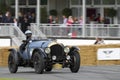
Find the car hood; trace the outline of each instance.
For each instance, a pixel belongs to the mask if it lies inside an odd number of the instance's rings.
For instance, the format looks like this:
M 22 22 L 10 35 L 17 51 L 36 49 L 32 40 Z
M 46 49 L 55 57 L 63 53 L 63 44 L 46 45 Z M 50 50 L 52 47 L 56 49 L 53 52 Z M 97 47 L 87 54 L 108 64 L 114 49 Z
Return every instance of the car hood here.
M 37 41 L 32 41 L 29 45 L 29 47 L 31 47 L 34 48 L 32 47 L 38 48 L 51 47 L 53 45 L 58 44 L 55 40 L 51 41 L 53 40 L 41 40 Z

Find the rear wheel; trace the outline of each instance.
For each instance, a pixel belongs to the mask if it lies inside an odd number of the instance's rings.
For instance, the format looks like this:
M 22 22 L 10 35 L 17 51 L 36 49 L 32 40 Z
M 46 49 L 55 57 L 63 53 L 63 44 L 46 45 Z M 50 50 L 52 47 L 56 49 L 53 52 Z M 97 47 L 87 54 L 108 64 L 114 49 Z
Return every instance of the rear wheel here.
M 17 63 L 17 59 L 16 59 L 14 54 L 13 51 L 11 51 L 8 58 L 8 67 L 10 72 L 12 73 L 16 73 L 18 69 Z
M 79 71 L 80 65 L 80 56 L 78 52 L 76 51 L 75 50 L 71 56 L 71 63 L 70 68 L 71 72 L 76 73 Z
M 35 72 L 38 74 L 42 74 L 44 70 L 44 59 L 42 55 L 41 56 L 39 51 L 36 51 L 33 56 L 33 60 Z

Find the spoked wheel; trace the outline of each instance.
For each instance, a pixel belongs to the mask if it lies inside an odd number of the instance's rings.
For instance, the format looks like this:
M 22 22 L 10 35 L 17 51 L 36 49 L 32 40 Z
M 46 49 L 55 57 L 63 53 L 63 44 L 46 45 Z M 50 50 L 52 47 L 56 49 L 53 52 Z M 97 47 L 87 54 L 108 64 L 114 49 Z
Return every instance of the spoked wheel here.
M 18 69 L 17 63 L 15 62 L 17 62 L 15 56 L 12 51 L 11 51 L 8 58 L 8 67 L 10 72 L 12 73 L 16 73 Z
M 40 55 L 40 52 L 36 51 L 33 56 L 33 60 L 35 72 L 38 74 L 42 74 L 44 70 L 44 59 L 42 55 Z
M 79 71 L 80 65 L 80 56 L 78 52 L 76 51 L 75 50 L 71 56 L 71 63 L 70 68 L 71 72 L 76 73 Z

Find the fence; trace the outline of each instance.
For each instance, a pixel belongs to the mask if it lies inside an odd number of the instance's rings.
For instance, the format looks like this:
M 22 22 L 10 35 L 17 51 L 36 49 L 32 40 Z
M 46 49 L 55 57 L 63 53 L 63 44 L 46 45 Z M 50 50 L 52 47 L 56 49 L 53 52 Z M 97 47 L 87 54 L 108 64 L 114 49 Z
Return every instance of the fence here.
M 49 37 L 55 38 L 53 37 L 64 38 L 68 38 L 70 37 L 79 38 L 83 37 L 84 38 L 102 37 L 103 38 L 118 38 L 119 40 L 120 36 L 120 24 L 87 24 L 84 26 L 78 24 L 74 24 L 67 26 L 69 25 L 61 24 L 40 24 L 38 27 L 37 24 L 33 24 L 33 22 L 30 27 L 31 31 L 32 29 L 33 37 L 37 37 L 35 38 L 39 37 L 41 39 Z M 3 25 L 1 22 L 0 27 L 0 36 L 6 36 L 15 37 L 13 38 L 12 38 L 15 44 L 22 44 L 20 43 L 24 38 L 25 40 L 25 36 L 19 28 L 20 27 L 17 27 L 12 24 L 3 23 Z
M 26 39 L 25 38 L 25 35 L 23 33 L 19 28 L 20 27 L 14 26 L 12 25 L 14 24 L 8 24 L 6 23 L 2 24 L 1 22 L 0 27 L 0 36 L 3 37 L 1 36 L 6 36 L 11 37 L 13 44 L 19 46 L 21 44 L 22 40 Z
M 86 38 L 87 36 L 87 38 L 96 37 L 111 38 L 120 38 L 120 24 L 87 24 L 84 26 L 78 24 L 74 24 L 67 26 L 69 25 L 59 24 L 40 24 L 38 28 L 40 31 L 48 37 L 73 37 L 78 38 L 82 37 Z

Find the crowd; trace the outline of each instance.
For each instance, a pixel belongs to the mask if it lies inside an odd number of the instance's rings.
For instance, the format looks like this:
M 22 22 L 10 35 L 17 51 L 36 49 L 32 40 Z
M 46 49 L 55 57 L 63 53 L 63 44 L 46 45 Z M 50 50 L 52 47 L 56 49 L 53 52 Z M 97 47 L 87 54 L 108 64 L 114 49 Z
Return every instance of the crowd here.
M 4 13 L 3 15 L 0 11 L 0 23 L 14 23 L 14 26 L 19 26 L 23 33 L 25 33 L 25 31 L 29 28 L 30 24 L 31 23 L 35 23 L 36 21 L 36 17 L 35 13 L 28 12 L 26 13 L 19 13 L 19 15 L 18 19 L 12 17 L 12 13 L 11 15 L 10 11 L 6 11 L 5 15 Z M 82 16 L 78 17 L 80 18 L 71 16 L 66 17 L 65 15 L 62 16 L 62 20 L 57 17 L 52 16 L 50 15 L 47 20 L 46 22 L 49 24 L 64 24 L 68 26 L 70 26 L 74 24 L 77 24 L 82 25 L 83 23 L 83 17 Z M 85 22 L 90 23 L 90 21 L 94 21 L 98 23 L 104 23 L 108 24 L 109 22 L 109 21 L 101 17 L 101 16 L 98 12 L 97 16 L 92 15 L 88 18 L 90 19 L 86 19 L 89 20 Z M 80 32 L 82 28 L 79 28 L 79 30 Z M 82 27 L 81 25 L 80 27 Z M 63 22 L 60 22 L 61 21 Z
M 14 26 L 18 26 L 22 31 L 24 34 L 25 32 L 28 28 L 30 25 L 30 23 L 35 23 L 35 14 L 33 13 L 27 12 L 29 13 L 22 14 L 24 13 L 19 13 L 19 15 L 18 19 L 12 17 L 12 15 L 10 11 L 8 11 L 4 14 L 3 15 L 0 11 L 0 23 L 14 23 Z
M 13 23 L 13 18 L 12 20 L 11 14 L 8 10 L 5 15 L 4 13 L 3 15 L 0 11 L 0 23 Z
M 50 15 L 47 22 L 51 24 L 59 23 L 68 24 L 66 25 L 77 24 L 81 24 L 82 26 L 83 22 L 83 17 L 82 16 L 78 17 L 70 16 L 67 17 L 63 15 L 62 18 L 63 16 L 63 20 L 61 23 L 57 17 L 54 17 Z M 86 23 L 89 24 L 92 22 L 94 22 L 94 24 L 110 24 L 110 19 L 107 17 L 102 17 L 100 13 L 99 13 L 95 15 L 93 14 L 90 16 L 86 17 Z
M 93 14 L 87 18 L 87 23 L 94 22 L 98 24 L 110 24 L 110 22 L 109 18 L 105 16 L 106 17 L 102 17 L 100 13 L 99 13 L 96 15 Z
M 68 26 L 72 24 L 82 24 L 83 23 L 82 16 L 78 19 L 78 18 L 72 16 L 66 17 L 64 14 L 62 17 L 62 22 L 59 22 L 59 21 L 58 17 L 52 18 L 54 17 L 50 15 L 47 21 L 47 23 L 53 24 L 58 23 L 60 23 L 68 25 Z
M 24 34 L 26 30 L 27 31 L 30 25 L 30 23 L 35 23 L 36 22 L 35 19 L 36 21 L 35 13 L 31 13 L 29 12 L 25 14 L 21 13 L 19 13 L 19 15 L 18 19 L 12 17 L 12 13 L 11 15 L 10 11 L 8 11 L 4 14 L 3 15 L 0 11 L 0 23 L 14 23 L 14 26 L 18 26 L 22 31 Z M 64 15 L 62 17 L 62 24 L 64 24 L 68 26 L 68 27 L 72 25 L 73 24 L 78 24 L 82 25 L 83 23 L 83 18 L 81 15 L 79 18 L 71 16 L 67 17 Z M 103 23 L 104 19 L 100 17 L 102 16 L 99 14 L 95 17 L 93 14 L 91 17 L 89 17 L 90 22 L 91 21 L 97 21 L 97 23 Z M 55 24 L 59 23 L 59 21 L 58 17 L 56 17 L 52 18 L 54 17 L 50 15 L 47 20 L 47 23 L 51 24 Z M 94 44 L 104 44 L 104 42 L 102 38 L 96 38 L 96 40 Z M 67 30 L 68 35 L 72 35 L 73 34 L 68 32 L 70 32 L 67 28 L 66 32 Z M 79 29 L 79 31 L 83 31 L 81 30 L 80 29 L 82 29 L 83 28 L 79 28 Z M 76 33 L 74 32 L 73 32 L 74 34 Z
M 6 11 L 5 15 L 4 13 L 3 15 L 0 11 L 0 23 L 14 23 L 14 26 L 18 26 L 22 31 L 24 34 L 25 32 L 29 27 L 31 22 L 32 23 L 35 23 L 36 21 L 36 17 L 35 13 L 28 12 L 26 13 L 19 13 L 19 15 L 18 19 L 14 18 L 11 13 L 10 11 Z M 69 26 L 73 24 L 80 24 L 78 23 L 82 24 L 82 18 L 81 16 L 78 20 L 76 17 L 69 16 L 68 18 L 65 16 L 62 17 L 63 21 L 60 23 L 68 25 Z M 59 21 L 58 17 L 56 17 L 52 18 L 54 17 L 50 15 L 47 20 L 46 22 L 50 24 L 52 24 L 59 23 Z
M 98 23 L 110 23 L 108 19 L 105 17 L 106 18 L 101 17 L 101 14 L 99 13 L 96 15 L 92 14 L 91 16 L 87 17 L 86 18 L 86 23 L 91 23 L 89 22 L 94 21 Z M 28 19 L 30 23 L 34 23 L 36 19 L 36 17 L 35 13 L 28 12 L 26 13 L 21 13 L 20 11 L 19 16 L 19 18 L 18 19 L 20 23 L 24 21 L 22 20 L 24 20 Z M 82 16 L 78 17 L 80 18 L 71 16 L 67 17 L 63 15 L 63 22 L 61 23 L 66 24 L 80 24 L 78 23 L 82 24 L 83 20 L 82 22 Z M 11 15 L 10 11 L 8 11 L 4 14 L 3 15 L 0 11 L 0 23 L 13 23 L 14 21 L 13 17 L 12 19 L 12 13 Z M 59 17 L 56 17 L 52 18 L 54 17 L 50 15 L 48 18 L 47 23 L 60 23 L 60 21 L 58 20 L 61 20 L 57 18 Z

